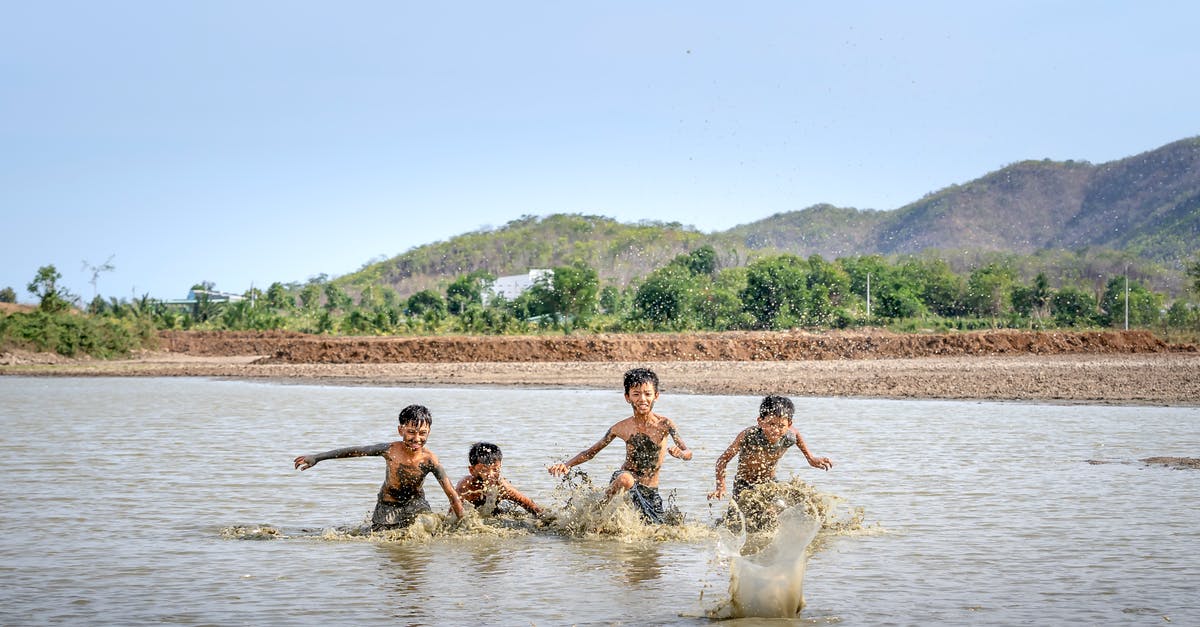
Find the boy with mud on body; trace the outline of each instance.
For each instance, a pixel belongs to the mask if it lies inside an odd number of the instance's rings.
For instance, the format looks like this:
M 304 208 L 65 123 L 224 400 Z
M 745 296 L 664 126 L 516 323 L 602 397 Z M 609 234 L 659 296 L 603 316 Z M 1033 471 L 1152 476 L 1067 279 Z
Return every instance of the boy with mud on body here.
M 618 422 L 608 429 L 601 439 L 566 462 L 552 465 L 548 469 L 551 475 L 565 476 L 570 468 L 590 460 L 615 439 L 624 440 L 626 447 L 626 458 L 620 469 L 613 474 L 606 496 L 610 498 L 618 493 L 627 492 L 645 520 L 657 523 L 664 523 L 664 511 L 658 488 L 660 470 L 667 454 L 685 461 L 692 459 L 692 453 L 679 436 L 675 424 L 669 419 L 653 412 L 653 406 L 659 395 L 657 374 L 648 369 L 635 367 L 624 374 L 625 399 L 633 408 L 633 415 Z M 673 446 L 667 446 L 668 435 L 673 440 Z
M 387 464 L 385 479 L 378 494 L 376 507 L 372 517 L 372 531 L 408 527 L 420 513 L 433 511 L 425 498 L 422 485 L 426 476 L 432 473 L 445 493 L 456 516 L 462 518 L 464 511 L 458 495 L 435 454 L 425 447 L 432 424 L 432 417 L 427 407 L 413 404 L 400 411 L 398 431 L 402 437 L 401 441 L 343 448 L 311 455 L 302 455 L 295 458 L 295 467 L 303 471 L 324 460 L 366 456 L 382 456 Z
M 761 484 L 776 482 L 776 464 L 793 445 L 798 447 L 812 467 L 828 470 L 834 466 L 829 458 L 817 458 L 811 454 L 799 432 L 792 425 L 794 405 L 789 398 L 772 394 L 762 399 L 756 426 L 749 427 L 740 432 L 731 444 L 716 462 L 716 489 L 708 495 L 708 499 L 720 499 L 726 491 L 725 474 L 727 464 L 734 456 L 738 456 L 738 465 L 732 496 L 736 501 L 742 492 Z
M 502 501 L 512 501 L 536 517 L 541 515 L 541 510 L 530 498 L 519 491 L 501 474 L 502 464 L 502 452 L 498 446 L 489 442 L 477 442 L 470 447 L 468 454 L 469 474 L 461 479 L 455 487 L 462 501 L 470 503 L 477 509 L 487 506 L 490 499 L 493 508 L 498 507 Z

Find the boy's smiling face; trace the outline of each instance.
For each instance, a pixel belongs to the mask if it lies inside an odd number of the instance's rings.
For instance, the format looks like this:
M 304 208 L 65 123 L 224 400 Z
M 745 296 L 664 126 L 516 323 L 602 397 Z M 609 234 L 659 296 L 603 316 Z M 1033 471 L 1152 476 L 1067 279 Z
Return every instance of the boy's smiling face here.
M 636 414 L 647 414 L 652 410 L 654 402 L 658 399 L 658 391 L 652 382 L 646 382 L 637 385 L 631 386 L 625 394 L 625 398 L 631 405 Z
M 407 423 L 399 425 L 398 430 L 407 449 L 414 452 L 421 450 L 424 446 L 428 438 L 430 431 L 430 426 L 425 423 Z
M 784 416 L 776 415 L 766 415 L 758 418 L 758 424 L 765 438 L 770 442 L 774 443 L 784 436 L 791 425 L 791 420 Z
M 477 463 L 469 466 L 469 473 L 475 478 L 483 481 L 487 483 L 493 483 L 498 481 L 501 474 L 502 461 L 496 461 L 491 463 Z

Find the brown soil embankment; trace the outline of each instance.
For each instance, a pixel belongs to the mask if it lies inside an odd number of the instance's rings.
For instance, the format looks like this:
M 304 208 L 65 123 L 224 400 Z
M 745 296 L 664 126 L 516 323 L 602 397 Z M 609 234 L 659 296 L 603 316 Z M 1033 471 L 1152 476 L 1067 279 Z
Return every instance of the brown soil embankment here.
M 563 387 L 620 390 L 622 372 L 637 365 L 657 370 L 666 393 L 745 395 L 782 394 L 799 397 L 864 397 L 1200 405 L 1200 354 L 1194 345 L 1169 345 L 1144 332 L 1048 333 L 1013 332 L 913 335 L 866 332 L 820 334 L 794 333 L 651 334 L 514 337 L 336 338 L 287 333 L 163 333 L 160 349 L 125 360 L 76 360 L 38 354 L 0 353 L 0 375 L 51 376 L 192 376 L 398 386 L 492 386 Z
M 1197 351 L 1194 345 L 1169 345 L 1145 331 L 1111 332 L 1030 332 L 1006 331 L 944 334 L 842 333 L 819 334 L 776 332 L 703 333 L 691 334 L 611 334 L 562 336 L 335 337 L 282 333 L 163 332 L 160 346 L 170 352 L 201 356 L 265 355 L 261 363 L 355 364 L 360 363 L 578 362 L 677 361 L 726 361 L 739 362 L 910 358 L 964 356 L 1094 354 L 1140 354 Z

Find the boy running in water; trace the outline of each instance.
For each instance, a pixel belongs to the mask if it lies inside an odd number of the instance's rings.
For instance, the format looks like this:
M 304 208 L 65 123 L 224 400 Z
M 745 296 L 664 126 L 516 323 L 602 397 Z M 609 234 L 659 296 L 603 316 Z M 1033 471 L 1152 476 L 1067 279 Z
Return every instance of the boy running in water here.
M 471 504 L 477 509 L 487 506 L 490 499 L 493 510 L 503 501 L 512 501 L 535 516 L 540 516 L 541 510 L 531 499 L 520 492 L 501 474 L 502 460 L 502 453 L 498 445 L 487 442 L 477 442 L 470 447 L 468 454 L 469 474 L 461 479 L 456 486 L 456 490 L 462 500 Z
M 799 432 L 792 426 L 794 405 L 789 398 L 772 394 L 762 400 L 756 425 L 742 430 L 716 462 L 716 489 L 708 495 L 709 500 L 723 498 L 726 488 L 725 475 L 727 463 L 735 456 L 739 456 L 732 497 L 736 501 L 742 492 L 761 484 L 776 482 L 776 464 L 792 446 L 798 447 L 811 467 L 829 470 L 834 465 L 829 458 L 815 457 L 811 454 Z
M 664 510 L 658 487 L 660 470 L 667 454 L 685 461 L 692 459 L 692 452 L 680 438 L 675 425 L 670 419 L 653 412 L 653 405 L 659 396 L 657 375 L 649 369 L 635 367 L 624 374 L 625 399 L 633 408 L 633 415 L 618 422 L 608 429 L 601 439 L 566 462 L 552 465 L 548 469 L 551 475 L 565 476 L 570 468 L 588 461 L 617 438 L 625 442 L 626 452 L 625 460 L 620 469 L 614 473 L 606 493 L 608 497 L 624 492 L 629 492 L 631 499 L 646 521 L 657 523 L 664 523 Z M 674 444 L 668 447 L 668 436 Z
M 419 513 L 432 511 L 426 500 L 422 485 L 426 476 L 432 473 L 450 501 L 451 510 L 461 519 L 464 511 L 458 495 L 435 454 L 425 447 L 432 424 L 432 417 L 427 407 L 413 404 L 400 411 L 398 431 L 402 437 L 401 441 L 343 448 L 310 455 L 302 455 L 295 458 L 295 467 L 303 471 L 324 460 L 366 456 L 382 456 L 387 463 L 385 479 L 380 489 L 372 519 L 372 531 L 408 527 Z

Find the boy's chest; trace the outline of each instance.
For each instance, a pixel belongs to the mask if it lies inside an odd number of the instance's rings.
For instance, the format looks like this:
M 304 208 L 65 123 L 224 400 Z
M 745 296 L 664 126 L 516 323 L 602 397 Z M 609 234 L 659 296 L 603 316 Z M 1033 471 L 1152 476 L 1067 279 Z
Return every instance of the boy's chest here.
M 639 440 L 648 439 L 656 444 L 660 444 L 665 441 L 670 432 L 669 424 L 663 423 L 655 423 L 657 424 L 639 425 L 635 424 L 625 425 L 623 429 L 615 431 L 616 435 L 628 443 L 632 440 Z
M 418 455 L 389 454 L 385 456 L 388 468 L 389 474 L 400 476 L 422 476 L 433 470 L 433 465 L 427 456 Z

